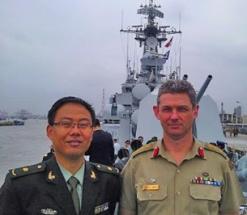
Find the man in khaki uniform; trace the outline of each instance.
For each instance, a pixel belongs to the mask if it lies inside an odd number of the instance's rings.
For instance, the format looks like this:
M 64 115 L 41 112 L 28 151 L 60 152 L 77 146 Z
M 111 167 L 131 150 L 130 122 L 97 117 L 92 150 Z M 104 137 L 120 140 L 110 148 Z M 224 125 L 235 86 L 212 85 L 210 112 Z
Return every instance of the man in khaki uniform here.
M 196 103 L 196 94 L 194 89 L 189 82 L 182 80 L 170 80 L 163 84 L 159 90 L 157 101 L 157 105 L 153 107 L 154 112 L 156 117 L 160 122 L 163 129 L 163 136 L 162 140 L 146 145 L 132 154 L 132 156 L 123 172 L 122 194 L 120 204 L 120 215 L 181 215 L 219 215 L 217 214 L 232 215 L 239 214 L 239 206 L 245 202 L 239 186 L 238 180 L 233 169 L 224 153 L 219 149 L 209 144 L 201 142 L 193 137 L 192 128 L 193 123 L 198 114 L 198 106 Z

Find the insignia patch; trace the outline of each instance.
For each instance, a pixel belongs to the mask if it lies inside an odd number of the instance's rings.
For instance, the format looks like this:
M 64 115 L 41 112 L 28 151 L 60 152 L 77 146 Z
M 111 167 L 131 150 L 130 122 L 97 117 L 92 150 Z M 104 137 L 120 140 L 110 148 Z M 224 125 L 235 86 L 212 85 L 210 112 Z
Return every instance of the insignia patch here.
M 58 214 L 56 210 L 49 208 L 45 208 L 47 209 L 41 209 L 40 213 L 41 211 L 41 214 L 49 215 L 53 215 Z
M 90 177 L 95 180 L 96 179 L 96 175 L 94 171 L 91 171 L 91 173 Z
M 12 169 L 11 172 L 13 176 L 16 176 L 15 169 Z
M 159 148 L 160 147 L 156 146 L 153 151 L 153 153 L 152 157 L 155 158 L 158 156 L 159 152 Z
M 27 167 L 23 167 L 22 170 L 24 172 L 28 172 L 29 170 L 29 168 Z
M 205 156 L 205 152 L 203 147 L 199 147 L 198 150 L 198 154 L 200 158 L 204 158 Z
M 54 180 L 56 178 L 55 175 L 54 176 L 51 170 L 48 174 L 48 179 L 50 180 Z
M 142 186 L 142 190 L 145 191 L 156 191 L 160 189 L 160 185 L 158 184 L 146 184 Z
M 156 181 L 156 179 L 154 178 L 150 178 L 150 180 L 149 180 L 151 183 L 155 183 Z
M 95 207 L 94 213 L 97 214 L 101 213 L 108 210 L 109 208 L 109 202 L 105 203 L 101 205 Z

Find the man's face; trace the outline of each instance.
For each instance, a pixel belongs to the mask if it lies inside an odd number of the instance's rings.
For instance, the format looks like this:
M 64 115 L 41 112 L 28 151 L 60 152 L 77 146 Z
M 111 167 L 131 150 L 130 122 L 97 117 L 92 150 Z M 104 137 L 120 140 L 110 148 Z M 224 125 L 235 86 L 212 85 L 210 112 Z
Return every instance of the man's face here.
M 198 113 L 198 106 L 192 107 L 192 105 L 188 95 L 185 93 L 178 93 L 174 94 L 168 93 L 166 93 L 161 95 L 159 101 L 160 101 L 159 105 L 153 107 L 154 112 L 157 119 L 160 120 L 162 126 L 165 134 L 171 138 L 174 139 L 179 139 L 185 136 L 189 131 L 192 135 L 192 127 L 194 119 L 197 117 Z
M 54 147 L 55 155 L 57 159 L 67 160 L 71 160 L 82 159 L 84 154 L 88 149 L 90 145 L 93 131 L 92 126 L 92 119 L 90 113 L 86 108 L 79 104 L 71 103 L 67 103 L 58 109 L 54 120 L 55 124 L 54 126 L 48 125 L 47 128 L 47 135 L 52 142 Z M 69 126 L 71 122 L 73 122 L 73 126 Z M 78 121 L 81 124 L 78 128 Z

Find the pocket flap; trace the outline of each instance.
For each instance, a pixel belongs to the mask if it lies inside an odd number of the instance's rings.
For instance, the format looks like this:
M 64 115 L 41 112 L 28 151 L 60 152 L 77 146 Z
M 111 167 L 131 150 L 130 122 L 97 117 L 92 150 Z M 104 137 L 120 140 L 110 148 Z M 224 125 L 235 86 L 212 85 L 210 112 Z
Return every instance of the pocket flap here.
M 191 194 L 192 198 L 197 199 L 207 200 L 218 201 L 221 199 L 221 192 L 220 187 L 216 186 L 207 185 L 197 184 L 191 184 L 190 187 L 190 196 Z

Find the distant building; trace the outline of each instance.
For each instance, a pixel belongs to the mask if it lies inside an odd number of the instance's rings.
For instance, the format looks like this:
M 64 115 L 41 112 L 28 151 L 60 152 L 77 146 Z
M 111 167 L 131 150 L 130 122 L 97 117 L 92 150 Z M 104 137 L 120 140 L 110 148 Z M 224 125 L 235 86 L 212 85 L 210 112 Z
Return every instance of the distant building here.
M 0 120 L 4 120 L 8 118 L 8 113 L 5 111 L 1 111 L 0 109 Z
M 219 114 L 220 116 L 221 123 L 243 123 L 243 117 L 241 116 L 237 116 L 234 112 L 233 114 L 225 113 L 222 114 L 222 113 Z
M 235 108 L 234 109 L 234 113 L 237 117 L 241 117 L 242 115 L 242 109 L 240 105 Z
M 244 124 L 247 124 L 247 115 L 243 115 L 242 118 L 242 120 Z
M 234 110 L 232 114 L 230 113 L 226 113 L 224 109 L 224 104 L 222 101 L 221 106 L 221 110 L 219 115 L 220 117 L 221 123 L 243 123 L 242 110 L 242 108 L 239 104 L 238 106 L 234 108 Z

